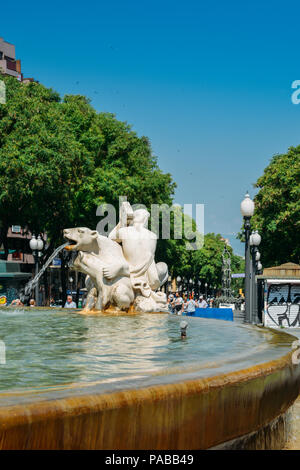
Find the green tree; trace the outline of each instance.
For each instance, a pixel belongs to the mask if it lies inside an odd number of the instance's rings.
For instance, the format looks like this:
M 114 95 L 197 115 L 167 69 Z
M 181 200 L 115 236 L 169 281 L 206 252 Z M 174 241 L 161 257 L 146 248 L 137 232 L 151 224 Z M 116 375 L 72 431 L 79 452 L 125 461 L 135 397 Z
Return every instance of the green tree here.
M 157 259 L 158 259 L 167 263 L 171 277 L 179 277 L 189 279 L 193 274 L 193 253 L 196 248 L 202 247 L 203 237 L 197 230 L 196 222 L 188 215 L 183 213 L 182 207 L 178 206 L 172 206 L 172 210 L 170 218 L 170 239 L 162 239 L 162 218 L 160 221 L 160 234 L 157 247 Z
M 37 233 L 44 231 L 48 234 L 50 242 L 49 251 L 62 241 L 62 228 L 69 226 L 80 225 L 95 227 L 97 222 L 96 209 L 100 203 L 109 203 L 117 206 L 119 196 L 126 195 L 131 203 L 145 203 L 148 207 L 152 203 L 170 203 L 175 186 L 170 174 L 165 174 L 159 169 L 156 159 L 153 155 L 149 141 L 146 137 L 138 137 L 128 124 L 118 121 L 112 114 L 96 112 L 84 96 L 66 96 L 62 102 L 57 93 L 35 82 L 25 85 L 10 77 L 2 77 L 6 85 L 7 93 L 7 103 L 0 106 L 0 196 L 1 239 L 7 250 L 6 229 L 13 224 L 20 224 Z
M 286 154 L 275 155 L 271 160 L 270 164 L 265 168 L 264 173 L 257 181 L 255 187 L 260 189 L 254 199 L 255 203 L 255 212 L 251 222 L 253 227 L 260 231 L 262 238 L 260 249 L 262 256 L 262 262 L 265 267 L 281 264 L 288 261 L 299 263 L 300 253 L 299 235 L 300 221 L 300 146 L 295 147 L 291 147 Z
M 210 285 L 220 288 L 222 279 L 222 255 L 224 248 L 224 240 L 220 234 L 209 233 L 204 236 L 204 244 L 202 248 L 193 252 L 193 258 L 192 262 L 193 268 L 193 276 L 201 280 L 202 284 L 206 282 Z M 234 254 L 232 249 L 229 245 L 228 250 L 231 256 L 231 267 L 232 273 L 243 272 L 244 266 L 244 260 L 240 257 Z
M 28 227 L 38 233 L 46 230 L 53 241 L 59 237 L 62 224 L 74 216 L 73 205 L 73 194 L 79 180 L 83 179 L 84 175 L 92 163 L 91 159 L 83 145 L 77 142 L 72 131 L 63 118 L 60 101 L 58 94 L 36 83 L 24 85 L 12 78 L 5 77 L 7 100 L 7 104 L 0 107 L 0 201 L 1 237 L 7 251 L 6 235 L 8 227 L 13 224 L 19 224 Z
M 113 114 L 96 112 L 85 97 L 68 95 L 62 100 L 56 92 L 37 83 L 23 84 L 11 77 L 0 76 L 6 86 L 6 104 L 0 104 L 0 244 L 3 243 L 6 257 L 9 249 L 7 235 L 8 227 L 14 224 L 18 224 L 35 233 L 47 232 L 49 246 L 44 255 L 44 262 L 56 246 L 62 242 L 62 228 L 76 226 L 87 226 L 95 229 L 99 219 L 96 215 L 97 206 L 101 203 L 109 203 L 117 207 L 119 196 L 126 195 L 131 203 L 143 203 L 149 207 L 153 203 L 171 203 L 175 185 L 170 174 L 163 173 L 159 168 L 148 139 L 137 135 L 127 123 L 119 122 Z

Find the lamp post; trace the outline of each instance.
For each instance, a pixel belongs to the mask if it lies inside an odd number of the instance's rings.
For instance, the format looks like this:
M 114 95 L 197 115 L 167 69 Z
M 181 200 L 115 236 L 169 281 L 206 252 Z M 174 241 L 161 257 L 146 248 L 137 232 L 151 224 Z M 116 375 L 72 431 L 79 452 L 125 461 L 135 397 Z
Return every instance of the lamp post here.
M 258 262 L 257 265 L 257 269 L 258 273 L 262 271 L 262 266 L 261 262 Z
M 191 292 L 192 294 L 193 286 L 193 281 L 190 277 L 189 282 L 189 292 Z
M 243 216 L 244 220 L 245 246 L 245 321 L 249 323 L 251 320 L 251 312 L 252 308 L 251 295 L 251 274 L 250 251 L 250 231 L 251 227 L 250 220 L 254 213 L 255 206 L 247 191 L 244 199 L 241 203 L 241 212 Z
M 71 289 L 71 294 L 73 297 L 73 278 L 71 277 L 69 277 L 69 280 L 71 287 L 70 291 Z
M 29 243 L 30 247 L 33 252 L 33 254 L 35 262 L 35 274 L 37 277 L 39 270 L 39 257 L 41 256 L 41 252 L 44 246 L 44 244 L 40 236 L 40 234 L 37 238 L 35 237 L 37 236 L 33 235 Z M 35 289 L 35 296 L 36 306 L 40 305 L 39 304 L 39 284 L 37 281 Z
M 179 276 L 178 275 L 176 279 L 177 285 L 177 290 L 179 293 L 179 288 L 181 281 L 181 277 Z
M 201 282 L 202 281 L 198 280 L 198 297 L 200 297 L 201 291 Z
M 258 250 L 258 246 L 260 245 L 261 241 L 261 237 L 256 229 L 250 236 L 250 241 L 252 260 L 252 277 L 251 281 L 252 301 L 252 316 L 251 320 L 256 323 L 258 322 L 257 307 L 257 283 L 256 276 L 258 269 L 258 264 L 260 258 L 260 254 Z
M 205 283 L 205 299 L 207 302 L 207 289 L 208 285 L 209 284 Z

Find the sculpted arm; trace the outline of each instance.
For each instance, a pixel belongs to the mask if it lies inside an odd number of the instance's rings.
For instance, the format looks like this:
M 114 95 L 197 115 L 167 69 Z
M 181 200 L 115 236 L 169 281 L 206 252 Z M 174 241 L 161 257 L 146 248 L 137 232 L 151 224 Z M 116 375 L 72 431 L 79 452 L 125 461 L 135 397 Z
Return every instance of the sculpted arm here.
M 116 226 L 110 233 L 108 237 L 112 240 L 113 240 L 119 243 L 122 241 L 120 237 L 119 239 L 119 230 L 121 226 L 120 221 Z

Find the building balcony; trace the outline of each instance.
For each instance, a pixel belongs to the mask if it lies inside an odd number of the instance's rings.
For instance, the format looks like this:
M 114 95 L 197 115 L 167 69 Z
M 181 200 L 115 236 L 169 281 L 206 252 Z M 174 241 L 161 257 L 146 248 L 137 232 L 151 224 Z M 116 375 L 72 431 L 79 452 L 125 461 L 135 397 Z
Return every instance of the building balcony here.
M 21 74 L 21 70 L 20 61 L 10 61 L 5 59 L 1 59 L 3 60 L 0 60 L 0 69 L 4 74 L 16 77 L 17 78 L 19 78 Z
M 14 62 L 7 60 L 6 63 L 7 69 L 13 71 L 17 72 L 17 65 L 15 61 Z
M 32 254 L 26 253 L 16 252 L 8 255 L 7 261 L 14 262 L 22 264 L 34 264 L 34 258 Z

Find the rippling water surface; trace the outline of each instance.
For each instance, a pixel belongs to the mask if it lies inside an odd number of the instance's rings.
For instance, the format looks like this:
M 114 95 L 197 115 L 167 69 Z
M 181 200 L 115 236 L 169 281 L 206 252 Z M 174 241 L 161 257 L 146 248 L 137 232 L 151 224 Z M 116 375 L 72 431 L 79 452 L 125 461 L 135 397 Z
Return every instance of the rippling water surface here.
M 224 360 L 242 355 L 247 343 L 247 350 L 258 347 L 264 343 L 264 337 L 256 331 L 231 322 L 193 318 L 186 318 L 189 324 L 185 341 L 180 338 L 180 322 L 184 318 L 168 315 L 106 316 L 88 316 L 54 309 L 44 310 L 0 309 L 0 340 L 5 341 L 6 353 L 6 364 L 0 364 L 0 390 L 17 389 L 80 382 L 91 382 L 105 379 L 160 372 L 167 368 L 186 367 L 195 364 Z

